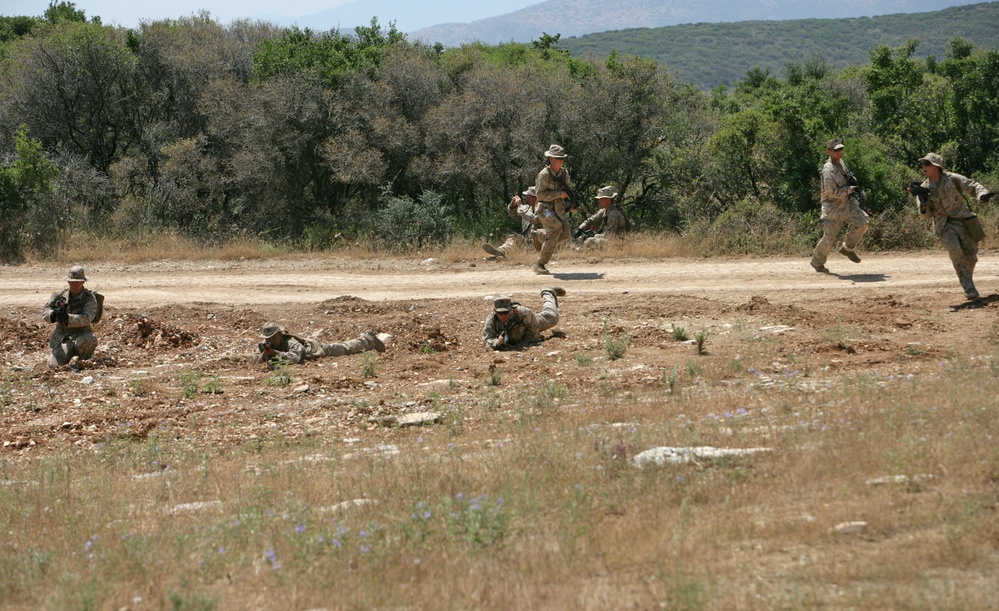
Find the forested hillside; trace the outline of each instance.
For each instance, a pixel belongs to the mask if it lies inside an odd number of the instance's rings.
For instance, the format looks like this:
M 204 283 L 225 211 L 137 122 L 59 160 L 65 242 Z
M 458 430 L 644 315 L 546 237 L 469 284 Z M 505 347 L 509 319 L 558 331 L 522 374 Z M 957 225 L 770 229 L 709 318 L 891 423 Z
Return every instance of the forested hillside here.
M 865 65 L 869 60 L 869 50 L 878 45 L 899 46 L 911 38 L 921 41 L 913 57 L 944 56 L 951 39 L 961 37 L 980 47 L 999 48 L 999 1 L 950 8 L 930 13 L 897 14 L 849 19 L 810 19 L 779 21 L 749 21 L 730 23 L 702 23 L 656 28 L 623 29 L 561 39 L 562 46 L 578 57 L 590 54 L 605 58 L 613 51 L 651 58 L 676 71 L 683 80 L 695 83 L 703 89 L 738 83 L 751 68 L 760 68 L 773 74 L 780 74 L 788 63 L 800 63 L 817 55 L 832 67 L 841 68 L 851 64 Z
M 205 16 L 147 23 L 135 30 L 105 26 L 63 1 L 39 17 L 0 17 L 0 254 L 4 262 L 52 252 L 69 239 L 106 236 L 134 240 L 165 231 L 207 243 L 249 238 L 284 247 L 330 250 L 348 239 L 387 249 L 435 248 L 455 238 L 509 231 L 504 202 L 534 182 L 551 142 L 565 146 L 573 182 L 589 198 L 606 183 L 615 186 L 636 228 L 689 235 L 706 252 L 798 252 L 811 245 L 817 225 L 817 178 L 828 137 L 845 138 L 847 161 L 862 182 L 879 221 L 865 243 L 872 248 L 910 247 L 928 243 L 925 231 L 913 217 L 903 185 L 919 176 L 917 158 L 930 150 L 944 154 L 949 166 L 996 188 L 999 183 L 999 51 L 952 39 L 941 57 L 918 59 L 916 43 L 873 47 L 863 64 L 837 69 L 821 56 L 786 65 L 779 77 L 756 69 L 728 89 L 706 93 L 655 61 L 612 53 L 605 59 L 573 58 L 553 35 L 530 44 L 472 45 L 454 49 L 411 43 L 401 33 L 374 23 L 353 33 L 300 31 L 257 22 L 218 23 Z

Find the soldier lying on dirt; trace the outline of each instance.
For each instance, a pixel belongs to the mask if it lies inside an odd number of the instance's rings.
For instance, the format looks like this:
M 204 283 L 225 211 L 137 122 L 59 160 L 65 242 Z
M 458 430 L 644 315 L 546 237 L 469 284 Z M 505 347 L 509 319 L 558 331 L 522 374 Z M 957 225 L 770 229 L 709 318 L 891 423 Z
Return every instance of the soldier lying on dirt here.
M 536 314 L 532 310 L 512 301 L 511 296 L 500 296 L 494 300 L 493 311 L 485 321 L 484 330 L 484 341 L 486 346 L 495 350 L 506 348 L 513 348 L 540 340 L 542 332 L 555 326 L 559 320 L 559 310 L 557 297 L 566 295 L 565 289 L 559 287 L 545 287 L 540 290 L 544 305 L 542 311 Z
M 385 341 L 389 336 L 385 334 L 376 335 L 373 331 L 367 331 L 357 338 L 340 343 L 325 344 L 315 339 L 300 337 L 290 333 L 278 323 L 270 321 L 263 325 L 261 335 L 262 341 L 258 346 L 259 354 L 254 355 L 252 360 L 254 364 L 267 363 L 272 369 L 279 359 L 290 363 L 299 364 L 307 360 L 313 360 L 325 357 L 335 357 L 364 352 L 372 349 L 382 353 L 386 350 Z

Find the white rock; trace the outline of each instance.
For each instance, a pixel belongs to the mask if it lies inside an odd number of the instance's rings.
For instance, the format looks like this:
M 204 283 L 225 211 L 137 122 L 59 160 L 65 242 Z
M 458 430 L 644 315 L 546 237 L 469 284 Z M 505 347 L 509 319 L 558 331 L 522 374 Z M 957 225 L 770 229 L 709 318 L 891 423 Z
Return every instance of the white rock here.
M 736 449 L 718 448 L 707 446 L 697 447 L 660 447 L 649 449 L 635 456 L 631 460 L 635 466 L 641 467 L 649 463 L 660 465 L 667 463 L 677 464 L 690 462 L 699 459 L 713 459 L 736 456 L 746 456 L 763 452 L 770 452 L 773 448 L 740 448 Z
M 853 521 L 849 522 L 844 522 L 836 525 L 833 529 L 833 531 L 839 534 L 857 534 L 865 531 L 868 524 L 864 521 Z
M 201 501 L 181 504 L 166 508 L 165 508 L 164 512 L 171 515 L 195 512 L 207 509 L 221 509 L 222 505 L 221 501 L 215 500 L 211 501 Z
M 95 379 L 91 376 L 85 376 L 81 381 L 82 384 L 88 385 L 93 383 Z
M 438 412 L 416 412 L 414 413 L 406 414 L 398 417 L 396 423 L 399 427 L 418 426 L 440 422 L 441 414 Z

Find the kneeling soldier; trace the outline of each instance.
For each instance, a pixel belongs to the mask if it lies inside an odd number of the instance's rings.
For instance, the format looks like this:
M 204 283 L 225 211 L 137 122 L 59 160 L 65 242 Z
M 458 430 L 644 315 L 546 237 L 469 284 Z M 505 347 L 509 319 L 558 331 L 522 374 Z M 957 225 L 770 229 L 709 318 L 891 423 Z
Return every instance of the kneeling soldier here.
M 47 359 L 48 367 L 53 368 L 67 364 L 76 356 L 78 363 L 91 358 L 99 342 L 92 331 L 92 323 L 97 321 L 100 307 L 95 293 L 83 288 L 86 281 L 84 268 L 76 265 L 70 269 L 66 279 L 70 288 L 52 294 L 43 311 L 43 318 L 46 322 L 57 323 L 50 336 L 51 355 Z

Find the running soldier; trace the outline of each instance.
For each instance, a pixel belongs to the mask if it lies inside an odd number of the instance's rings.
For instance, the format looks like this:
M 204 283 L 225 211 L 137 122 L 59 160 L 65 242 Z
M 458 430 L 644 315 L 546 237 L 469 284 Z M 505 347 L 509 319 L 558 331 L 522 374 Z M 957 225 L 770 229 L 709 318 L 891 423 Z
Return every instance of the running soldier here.
M 930 153 L 919 160 L 926 179 L 919 185 L 912 185 L 906 189 L 917 197 L 917 210 L 921 218 L 932 219 L 934 233 L 948 251 L 957 276 L 968 300 L 979 299 L 979 294 L 973 282 L 973 273 L 977 262 L 978 244 L 985 237 L 979 219 L 968 208 L 966 197 L 975 197 L 980 203 L 991 200 L 991 193 L 980 183 L 955 173 L 945 171 L 943 158 L 935 153 Z
M 507 295 L 496 298 L 493 303 L 493 311 L 486 319 L 483 330 L 485 346 L 494 350 L 500 350 L 506 348 L 515 348 L 540 341 L 542 332 L 553 327 L 558 323 L 560 315 L 558 301 L 558 297 L 566 295 L 565 289 L 559 287 L 545 287 L 540 290 L 543 303 L 542 312 L 536 313 L 514 301 Z
M 860 193 L 857 179 L 842 161 L 844 146 L 840 139 L 831 139 L 826 143 L 829 156 L 821 172 L 821 218 L 823 225 L 823 236 L 815 247 L 810 264 L 818 273 L 829 273 L 825 265 L 829 253 L 838 241 L 839 232 L 845 223 L 849 225 L 839 252 L 855 263 L 860 263 L 861 259 L 854 250 L 859 244 L 862 237 L 869 229 L 869 219 L 857 200 Z
M 537 261 L 533 269 L 536 274 L 550 274 L 546 267 L 559 244 L 570 239 L 571 230 L 566 217 L 565 201 L 570 198 L 568 190 L 572 188 L 568 172 L 563 166 L 566 156 L 563 147 L 553 143 L 544 154 L 549 163 L 538 175 L 535 186 L 538 200 L 537 214 L 542 227 L 537 233 L 542 242 Z
M 77 358 L 74 368 L 80 368 L 81 362 L 91 358 L 98 344 L 98 340 L 93 332 L 92 323 L 99 321 L 101 308 L 97 294 L 84 288 L 84 284 L 87 280 L 83 266 L 73 266 L 65 279 L 68 283 L 68 289 L 53 293 L 43 310 L 43 319 L 47 322 L 56 324 L 50 336 L 51 353 L 47 360 L 48 367 L 53 368 L 69 364 L 72 359 Z

